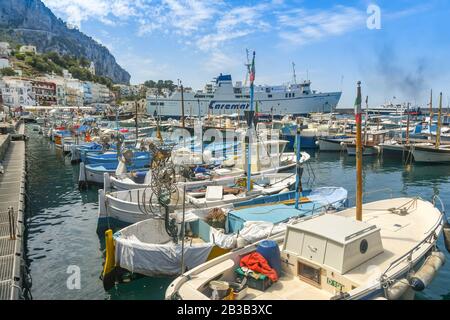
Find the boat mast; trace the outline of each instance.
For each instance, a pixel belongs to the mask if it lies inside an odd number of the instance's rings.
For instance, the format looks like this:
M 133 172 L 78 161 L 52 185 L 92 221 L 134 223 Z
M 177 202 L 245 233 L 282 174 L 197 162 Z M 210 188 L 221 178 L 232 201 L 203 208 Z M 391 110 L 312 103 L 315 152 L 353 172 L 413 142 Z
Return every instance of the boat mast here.
M 294 84 L 297 84 L 296 76 L 295 67 L 295 63 L 293 62 L 292 61 L 293 75 Z
M 299 210 L 299 200 L 301 196 L 301 180 L 300 182 L 301 176 L 301 166 L 300 168 L 301 162 L 301 154 L 300 150 L 301 144 L 301 122 L 300 118 L 297 118 L 297 122 L 296 141 L 296 159 L 297 157 L 296 174 L 295 195 L 295 208 Z
M 136 100 L 135 103 L 135 127 L 136 133 L 135 131 L 136 144 L 137 146 L 138 140 L 138 104 Z
M 410 104 L 408 101 L 407 108 L 407 119 L 406 136 L 406 143 L 408 146 L 409 142 L 409 136 L 410 120 Z
M 248 117 L 248 138 L 249 142 L 247 148 L 247 191 L 250 192 L 251 188 L 251 143 L 252 139 L 250 139 L 250 135 L 253 134 L 253 124 L 254 112 L 253 108 L 254 92 L 255 67 L 255 51 L 253 51 L 253 56 L 252 61 L 249 78 L 250 82 L 250 111 Z
M 430 115 L 428 116 L 430 117 L 429 124 L 429 128 L 430 140 L 431 138 L 431 131 L 433 119 L 433 91 L 431 88 L 430 98 L 430 102 L 429 107 L 430 105 L 429 111 Z
M 362 148 L 361 129 L 362 119 L 361 98 L 361 83 L 362 82 L 358 81 L 357 86 L 357 97 L 355 103 L 355 116 L 357 132 L 356 133 L 356 168 L 357 172 L 356 185 L 356 220 L 362 221 Z
M 440 94 L 439 104 L 438 117 L 437 129 L 436 134 L 436 141 L 435 148 L 438 149 L 439 149 L 440 145 L 441 129 L 441 123 L 442 105 L 442 91 Z

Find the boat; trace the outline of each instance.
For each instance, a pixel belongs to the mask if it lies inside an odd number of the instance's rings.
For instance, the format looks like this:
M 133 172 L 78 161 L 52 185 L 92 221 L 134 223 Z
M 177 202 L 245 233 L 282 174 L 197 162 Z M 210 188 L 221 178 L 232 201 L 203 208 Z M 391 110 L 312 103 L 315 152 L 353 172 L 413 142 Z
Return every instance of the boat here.
M 365 140 L 363 144 L 363 156 L 370 156 L 379 154 L 381 150 L 380 143 L 384 142 L 386 138 L 390 132 L 389 130 L 380 130 L 374 131 L 367 132 Z M 356 156 L 356 143 L 354 141 L 350 143 L 346 143 L 347 154 L 350 156 Z
M 354 139 L 354 138 L 345 135 L 341 136 L 331 136 L 319 137 L 318 140 L 319 151 L 330 152 L 339 152 L 345 150 L 346 143 L 351 143 Z
M 183 106 L 186 111 L 193 109 L 198 116 L 240 113 L 243 115 L 246 110 L 250 110 L 249 97 L 250 99 L 249 87 L 243 86 L 240 81 L 233 85 L 231 75 L 220 74 L 214 81 L 212 85 L 207 85 L 205 90 L 196 92 L 184 90 L 180 86 L 172 93 L 167 96 L 147 96 L 147 113 L 153 115 L 164 117 L 181 117 L 182 113 L 182 96 L 184 101 Z M 311 89 L 311 82 L 308 80 L 300 83 L 293 83 L 289 85 L 269 86 L 255 86 L 255 99 L 258 103 L 259 108 L 258 112 L 279 115 L 289 114 L 294 115 L 305 115 L 312 112 L 331 112 L 336 108 L 341 96 L 341 92 L 332 92 L 320 93 Z
M 184 198 L 186 207 L 209 208 L 226 204 L 240 202 L 255 198 L 260 196 L 279 193 L 289 189 L 295 182 L 295 175 L 290 173 L 281 173 L 277 174 L 268 174 L 252 176 L 252 182 L 253 188 L 250 192 L 246 192 L 245 187 L 245 178 L 237 177 L 231 177 L 206 181 L 182 183 L 178 184 L 176 188 L 171 194 L 171 201 L 169 205 L 169 212 L 182 208 Z M 158 200 L 150 185 L 144 188 L 110 192 L 105 192 L 103 189 L 99 190 L 99 204 L 98 218 L 100 226 L 104 225 L 103 221 L 111 221 L 123 224 L 131 224 L 146 219 L 163 215 L 165 210 L 158 204 Z M 187 189 L 185 198 L 181 196 L 180 185 L 185 185 Z
M 433 163 L 446 163 L 450 162 L 450 145 L 441 145 L 441 132 L 442 100 L 442 93 L 440 93 L 439 111 L 438 116 L 438 121 L 436 133 L 436 140 L 435 144 L 426 143 L 417 145 L 411 145 L 411 151 L 416 162 Z
M 282 233 L 286 227 L 300 217 L 321 213 L 328 208 L 341 209 L 345 205 L 347 198 L 347 190 L 340 188 L 326 187 L 313 190 L 307 190 L 302 193 L 301 207 L 297 210 L 293 207 L 295 191 L 278 195 L 263 197 L 232 205 L 223 206 L 211 209 L 195 209 L 185 212 L 184 222 L 182 212 L 178 212 L 173 215 L 177 222 L 177 230 L 185 229 L 189 235 L 182 239 L 182 234 L 178 232 L 175 238 L 167 233 L 164 219 L 149 219 L 135 223 L 114 233 L 115 259 L 116 267 L 148 276 L 175 276 L 180 274 L 182 264 L 185 270 L 190 270 L 205 262 L 246 244 L 250 244 L 274 234 Z M 211 216 L 217 217 L 223 213 L 223 220 L 216 222 L 211 221 Z M 182 240 L 186 244 L 183 248 Z M 225 228 L 225 232 L 220 228 Z
M 79 175 L 78 182 L 80 186 L 83 186 L 90 183 L 96 184 L 102 186 L 104 181 L 104 174 L 106 173 L 111 174 L 115 174 L 118 167 L 118 163 L 109 163 L 87 164 L 81 162 L 80 165 Z M 148 166 L 147 168 L 143 167 L 138 167 L 132 164 L 127 166 L 127 170 L 130 171 L 140 172 L 144 172 L 148 171 Z
M 186 272 L 173 281 L 166 291 L 166 299 L 199 300 L 233 300 L 237 299 L 260 300 L 288 299 L 295 300 L 366 300 L 371 299 L 384 300 L 413 299 L 415 291 L 423 291 L 431 282 L 445 261 L 445 256 L 437 247 L 437 242 L 447 221 L 442 201 L 440 211 L 435 205 L 439 197 L 435 196 L 432 203 L 417 197 L 406 197 L 381 200 L 363 204 L 361 111 L 361 83 L 358 82 L 355 106 L 356 130 L 356 207 L 337 212 L 328 212 L 303 218 L 288 226 L 283 235 L 275 235 L 267 239 L 230 252 Z
M 450 145 L 442 145 L 436 148 L 435 144 L 425 143 L 423 144 L 416 144 L 411 146 L 411 151 L 413 155 L 415 162 L 428 163 L 450 163 Z
M 248 300 L 262 299 L 267 300 L 280 299 L 303 300 L 337 300 L 392 299 L 413 298 L 415 290 L 419 291 L 431 281 L 445 261 L 445 256 L 436 249 L 436 242 L 442 232 L 443 214 L 432 204 L 419 198 L 396 198 L 368 203 L 363 206 L 364 221 L 354 221 L 355 207 L 336 213 L 328 213 L 307 217 L 296 223 L 288 226 L 285 235 L 271 238 L 279 247 L 282 271 L 277 281 L 266 288 L 259 288 L 248 285 L 240 298 Z M 241 258 L 257 251 L 261 242 L 230 252 L 186 272 L 171 283 L 166 291 L 166 299 L 199 300 L 207 300 L 212 298 L 214 281 L 220 281 L 229 285 L 238 283 L 238 279 L 246 278 L 248 282 L 256 282 L 249 276 L 239 276 Z M 227 291 L 222 297 L 228 296 Z

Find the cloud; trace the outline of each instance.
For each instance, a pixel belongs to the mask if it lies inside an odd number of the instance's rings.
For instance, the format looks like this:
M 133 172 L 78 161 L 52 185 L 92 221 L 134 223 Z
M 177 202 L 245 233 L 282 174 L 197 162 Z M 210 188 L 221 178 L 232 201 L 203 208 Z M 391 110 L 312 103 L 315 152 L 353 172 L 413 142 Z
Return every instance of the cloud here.
M 150 34 L 156 30 L 164 30 L 171 31 L 175 34 L 184 36 L 188 36 L 200 30 L 206 26 L 208 22 L 214 19 L 216 15 L 220 13 L 219 8 L 223 5 L 222 1 L 212 0 L 163 0 L 146 7 L 145 13 L 139 21 L 139 28 L 138 35 Z
M 82 22 L 91 19 L 96 19 L 108 25 L 114 24 L 113 20 L 107 17 L 113 17 L 116 19 L 126 19 L 130 17 L 138 15 L 135 4 L 129 0 L 94 0 L 96 1 L 88 0 L 43 0 L 44 4 L 57 14 L 62 16 L 69 23 L 81 27 Z
M 302 45 L 323 39 L 327 37 L 341 35 L 355 30 L 359 28 L 366 28 L 365 22 L 367 17 L 365 11 L 359 10 L 355 8 L 342 6 L 335 6 L 334 8 L 325 10 L 319 10 L 295 9 L 281 13 L 277 13 L 277 17 L 279 29 L 278 35 L 284 41 L 296 45 Z

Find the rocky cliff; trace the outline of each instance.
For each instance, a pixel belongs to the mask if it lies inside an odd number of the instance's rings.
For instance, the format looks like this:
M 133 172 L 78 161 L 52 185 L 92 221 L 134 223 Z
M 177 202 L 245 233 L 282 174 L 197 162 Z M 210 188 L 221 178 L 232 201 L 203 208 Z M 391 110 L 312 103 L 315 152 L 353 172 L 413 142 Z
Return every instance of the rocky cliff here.
M 118 65 L 113 55 L 109 52 L 107 48 L 98 43 L 90 37 L 76 29 L 70 28 L 60 19 L 55 16 L 40 0 L 0 0 L 0 41 L 8 41 L 17 44 L 25 44 L 36 45 L 38 52 L 44 52 L 55 51 L 61 54 L 68 54 L 80 57 L 84 57 L 94 62 L 97 74 L 111 78 L 116 83 L 123 83 L 128 84 L 130 79 L 130 74 Z

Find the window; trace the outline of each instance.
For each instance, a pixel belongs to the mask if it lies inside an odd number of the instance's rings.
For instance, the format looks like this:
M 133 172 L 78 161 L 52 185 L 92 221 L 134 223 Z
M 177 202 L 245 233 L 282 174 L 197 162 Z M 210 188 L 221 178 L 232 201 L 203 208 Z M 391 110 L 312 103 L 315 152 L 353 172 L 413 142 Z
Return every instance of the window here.
M 285 98 L 289 97 L 288 96 L 287 92 L 285 95 Z
M 272 94 L 268 94 L 268 98 L 272 98 Z
M 315 286 L 320 286 L 321 282 L 321 268 L 316 268 L 306 264 L 299 262 L 298 263 L 298 274 L 301 280 L 302 280 Z
M 295 97 L 295 93 L 292 93 L 292 97 Z

